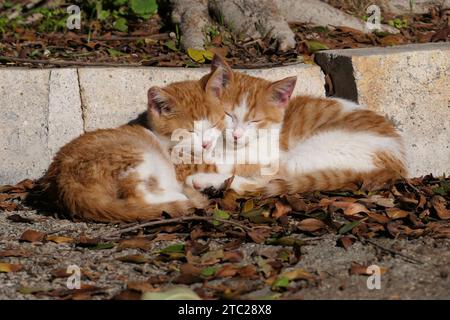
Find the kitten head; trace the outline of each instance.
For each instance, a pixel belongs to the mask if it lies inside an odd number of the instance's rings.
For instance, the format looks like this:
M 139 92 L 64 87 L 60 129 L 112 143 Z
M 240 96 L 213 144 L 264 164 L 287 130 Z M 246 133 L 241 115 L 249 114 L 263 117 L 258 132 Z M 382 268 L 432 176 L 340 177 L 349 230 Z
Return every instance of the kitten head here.
M 149 125 L 156 134 L 170 141 L 169 146 L 184 144 L 188 144 L 192 146 L 194 151 L 199 151 L 204 154 L 213 151 L 218 139 L 221 135 L 224 128 L 224 115 L 223 108 L 218 98 L 223 90 L 223 83 L 224 73 L 221 69 L 217 69 L 197 81 L 185 81 L 173 83 L 165 87 L 151 87 L 148 91 L 148 113 L 147 113 Z M 182 139 L 178 139 L 181 135 Z
M 284 116 L 284 112 L 288 104 L 296 83 L 296 77 L 289 77 L 278 81 L 272 82 L 259 78 L 250 76 L 237 72 L 233 72 L 226 62 L 219 56 L 216 55 L 212 62 L 212 71 L 217 70 L 223 70 L 223 78 L 222 90 L 218 92 L 222 104 L 225 111 L 225 134 L 227 143 L 242 147 L 257 138 L 257 129 L 264 129 L 279 128 Z

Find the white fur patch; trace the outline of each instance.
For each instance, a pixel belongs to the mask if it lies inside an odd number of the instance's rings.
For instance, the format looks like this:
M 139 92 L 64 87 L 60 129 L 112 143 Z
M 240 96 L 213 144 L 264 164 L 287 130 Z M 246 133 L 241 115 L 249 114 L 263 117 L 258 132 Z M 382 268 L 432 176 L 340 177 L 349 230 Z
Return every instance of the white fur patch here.
M 145 153 L 142 162 L 134 168 L 133 172 L 137 173 L 141 181 L 137 186 L 137 191 L 140 192 L 145 201 L 149 204 L 156 204 L 183 200 L 187 200 L 187 198 L 182 192 L 182 187 L 177 181 L 173 165 L 165 159 L 162 155 L 155 151 Z M 150 177 L 155 178 L 158 183 L 158 188 L 162 191 L 154 192 L 150 192 L 147 187 L 147 182 Z
M 340 98 L 331 98 L 336 101 L 340 104 L 342 111 L 348 113 L 361 109 L 365 109 L 365 107 L 356 103 L 352 101 Z
M 319 170 L 334 169 L 340 170 L 351 169 L 360 172 L 367 172 L 376 169 L 372 158 L 375 152 L 384 151 L 390 152 L 399 159 L 403 159 L 401 142 L 394 138 L 377 135 L 373 133 L 358 132 L 358 133 L 339 130 L 334 130 L 317 134 L 306 140 L 290 146 L 289 151 L 285 152 L 281 155 L 282 160 L 281 163 L 289 172 L 296 173 L 305 173 Z
M 222 174 L 212 173 L 197 173 L 187 177 L 185 182 L 187 186 L 197 189 L 203 190 L 209 187 L 213 187 L 216 189 L 220 189 L 226 179 L 228 179 L 230 176 Z
M 225 181 L 232 176 L 227 174 L 213 173 L 197 173 L 186 178 L 186 185 L 190 187 L 202 190 L 206 189 L 210 187 L 214 187 L 216 189 L 220 189 L 223 185 Z M 248 183 L 252 183 L 252 181 L 243 177 L 235 176 L 230 187 L 232 189 L 239 193 L 244 192 L 243 185 Z
M 248 109 L 247 94 L 244 94 L 241 99 L 239 103 L 235 108 L 234 110 L 234 114 L 239 124 L 243 124 L 244 122 L 245 115 L 248 113 Z

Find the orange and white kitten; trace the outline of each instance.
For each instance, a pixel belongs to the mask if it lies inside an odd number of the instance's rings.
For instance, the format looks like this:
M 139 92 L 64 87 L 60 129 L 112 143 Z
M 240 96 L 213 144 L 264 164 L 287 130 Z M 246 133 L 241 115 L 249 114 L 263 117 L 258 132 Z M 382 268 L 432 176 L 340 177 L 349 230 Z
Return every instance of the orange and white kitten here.
M 224 113 L 220 98 L 226 82 L 224 69 L 214 69 L 198 81 L 185 81 L 172 84 L 163 88 L 157 87 L 150 88 L 148 92 L 148 125 L 171 155 L 172 162 L 175 164 L 178 180 L 184 182 L 187 176 L 200 172 L 216 172 L 216 167 L 212 161 L 214 151 L 224 129 Z
M 124 126 L 113 129 L 104 129 L 86 133 L 72 141 L 60 149 L 45 175 L 39 180 L 33 196 L 52 201 L 59 210 L 74 218 L 90 221 L 107 222 L 151 220 L 159 218 L 163 212 L 175 215 L 187 214 L 197 208 L 204 208 L 208 203 L 204 196 L 191 187 L 183 187 L 183 182 L 186 175 L 197 170 L 209 171 L 209 166 L 198 168 L 189 164 L 174 167 L 174 154 L 169 154 L 170 137 L 177 131 L 187 134 L 193 150 L 205 151 L 206 156 L 215 147 L 215 143 L 223 128 L 224 113 L 217 100 L 217 93 L 222 84 L 222 72 L 217 70 L 197 81 L 188 81 L 175 83 L 163 88 L 153 87 L 148 91 L 149 103 L 148 115 L 155 133 L 141 126 Z
M 238 161 L 231 165 L 217 165 L 219 174 L 198 174 L 187 178 L 187 184 L 201 189 L 211 186 L 220 187 L 225 179 L 235 175 L 232 187 L 239 192 L 255 190 L 255 183 L 268 195 L 325 190 L 332 190 L 362 186 L 369 189 L 376 189 L 406 175 L 405 157 L 402 139 L 393 125 L 382 116 L 352 102 L 341 99 L 307 97 L 303 96 L 290 99 L 296 80 L 294 76 L 275 82 L 271 82 L 232 71 L 223 59 L 217 58 L 212 61 L 216 68 L 227 70 L 227 85 L 221 97 L 227 114 L 225 135 L 233 138 L 234 148 L 227 148 L 233 153 L 239 153 L 242 148 L 251 154 L 257 153 L 251 143 L 254 139 L 261 143 L 261 135 L 254 129 L 270 129 L 270 136 L 279 142 L 279 150 L 269 143 L 269 159 L 264 159 L 259 152 L 256 164 L 242 164 Z M 261 174 L 261 165 L 278 162 L 279 167 L 277 174 Z
M 261 171 L 273 174 L 277 173 L 279 144 L 278 138 L 285 109 L 296 83 L 296 77 L 291 77 L 278 81 L 272 82 L 233 71 L 220 56 L 216 55 L 212 62 L 212 72 L 219 69 L 223 76 L 223 87 L 219 95 L 221 105 L 225 111 L 225 129 L 223 133 L 224 142 L 216 147 L 214 161 L 217 173 L 204 173 L 200 172 L 187 177 L 186 184 L 197 189 L 205 189 L 209 187 L 220 188 L 226 179 L 235 176 L 230 187 L 237 191 L 244 191 L 248 184 L 254 184 L 253 178 L 260 176 Z
M 113 129 L 102 129 L 86 133 L 70 142 L 59 150 L 46 173 L 38 182 L 33 197 L 52 202 L 60 212 L 75 219 L 100 222 L 127 222 L 156 219 L 164 212 L 174 215 L 186 214 L 194 209 L 206 206 L 207 202 L 203 196 L 191 188 L 185 188 L 177 181 L 175 171 L 169 155 L 152 133 L 144 127 L 128 125 Z

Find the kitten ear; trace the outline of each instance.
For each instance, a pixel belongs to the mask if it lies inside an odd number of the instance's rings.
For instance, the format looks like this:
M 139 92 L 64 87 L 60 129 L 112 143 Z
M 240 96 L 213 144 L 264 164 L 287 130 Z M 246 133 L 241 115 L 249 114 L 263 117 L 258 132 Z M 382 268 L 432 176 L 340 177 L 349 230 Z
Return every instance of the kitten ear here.
M 211 65 L 211 71 L 205 87 L 205 91 L 210 94 L 217 98 L 220 98 L 222 94 L 224 89 L 228 86 L 232 79 L 233 75 L 232 69 L 229 66 L 221 56 L 216 54 L 213 58 Z
M 164 94 L 164 90 L 156 86 L 149 88 L 147 95 L 148 97 L 148 111 L 149 111 L 158 116 L 159 116 L 163 114 L 167 114 L 171 112 L 171 107 L 169 103 L 168 99 Z
M 270 92 L 272 92 L 272 98 L 279 107 L 283 108 L 287 107 L 288 104 L 296 84 L 297 76 L 292 76 L 294 77 L 289 77 L 272 83 L 269 88 Z
M 211 62 L 211 73 L 213 73 L 217 68 L 221 67 L 226 70 L 229 70 L 231 74 L 232 72 L 230 67 L 228 64 L 222 56 L 218 54 L 214 54 L 213 58 Z

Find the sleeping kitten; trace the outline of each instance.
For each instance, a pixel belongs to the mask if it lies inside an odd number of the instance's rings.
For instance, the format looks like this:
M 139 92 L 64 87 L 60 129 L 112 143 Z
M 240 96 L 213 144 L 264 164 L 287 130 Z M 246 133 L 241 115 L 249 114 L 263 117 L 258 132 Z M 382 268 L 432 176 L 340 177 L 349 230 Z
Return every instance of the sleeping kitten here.
M 224 88 L 225 78 L 224 69 L 215 69 L 198 81 L 186 81 L 172 84 L 163 88 L 157 87 L 150 88 L 148 92 L 148 125 L 171 155 L 171 159 L 175 166 L 178 180 L 183 183 L 187 176 L 200 172 L 216 172 L 216 167 L 213 160 L 217 144 L 221 139 L 224 128 L 224 115 L 223 107 L 219 99 Z
M 209 166 L 202 163 L 198 165 L 190 163 L 177 165 L 177 172 L 173 163 L 177 158 L 175 153 L 170 154 L 176 141 L 171 141 L 170 136 L 177 136 L 176 131 L 188 138 L 176 146 L 185 146 L 188 140 L 193 152 L 207 159 L 223 129 L 223 110 L 217 100 L 217 93 L 222 85 L 222 72 L 217 70 L 197 81 L 188 81 L 175 83 L 163 88 L 153 87 L 148 91 L 149 103 L 148 116 L 155 133 L 138 126 L 124 126 L 114 129 L 107 129 L 86 133 L 64 146 L 56 155 L 46 174 L 40 180 L 33 197 L 45 198 L 53 202 L 59 210 L 74 218 L 91 221 L 107 222 L 151 220 L 159 218 L 163 211 L 175 215 L 187 214 L 197 208 L 203 208 L 208 204 L 207 200 L 197 191 L 190 187 L 183 187 L 184 178 L 189 172 L 206 171 L 210 170 Z
M 225 111 L 225 117 L 224 144 L 216 146 L 215 169 L 216 173 L 197 173 L 187 177 L 186 184 L 197 189 L 204 189 L 211 187 L 219 189 L 228 178 L 234 176 L 230 187 L 238 192 L 243 191 L 255 183 L 254 178 L 264 175 L 273 175 L 278 172 L 279 154 L 279 133 L 285 109 L 296 83 L 296 77 L 290 77 L 279 81 L 273 82 L 232 71 L 228 65 L 221 57 L 216 55 L 211 64 L 212 72 L 219 69 L 223 74 L 223 87 L 219 94 L 220 102 Z
M 86 133 L 75 139 L 60 149 L 44 176 L 39 180 L 36 191 L 40 191 L 38 196 L 54 203 L 59 210 L 73 218 L 89 221 L 106 222 L 127 222 L 156 219 L 160 217 L 163 211 L 175 215 L 179 215 L 206 206 L 207 202 L 199 193 L 190 188 L 185 188 L 176 180 L 175 171 L 168 154 L 155 137 L 149 130 L 139 126 L 124 126 L 114 129 L 102 129 Z
M 290 177 L 283 180 L 274 180 L 264 188 L 266 194 L 274 194 L 304 192 L 316 190 L 358 189 L 375 190 L 386 186 L 407 175 L 406 160 L 402 138 L 392 124 L 381 115 L 366 109 L 352 102 L 341 99 L 329 99 L 306 97 L 293 97 L 286 111 L 280 136 L 281 153 L 280 158 L 280 177 Z
M 279 143 L 279 154 L 272 148 L 275 157 L 272 161 L 279 161 L 279 173 L 266 175 L 260 173 L 261 162 L 256 165 L 235 163 L 224 175 L 197 175 L 188 179 L 187 184 L 196 187 L 220 186 L 225 178 L 235 173 L 238 182 L 233 187 L 239 192 L 261 190 L 268 195 L 272 195 L 320 190 L 331 190 L 361 187 L 368 189 L 378 189 L 406 175 L 405 157 L 402 139 L 392 124 L 382 116 L 347 100 L 304 97 L 290 98 L 295 85 L 295 78 L 291 77 L 273 83 L 232 71 L 222 59 L 214 59 L 214 65 L 228 71 L 228 84 L 222 98 L 227 113 L 226 132 L 233 137 L 238 150 L 254 139 L 258 139 L 254 129 L 273 129 L 280 128 L 279 134 L 273 130 Z M 217 172 L 221 172 L 220 165 Z

